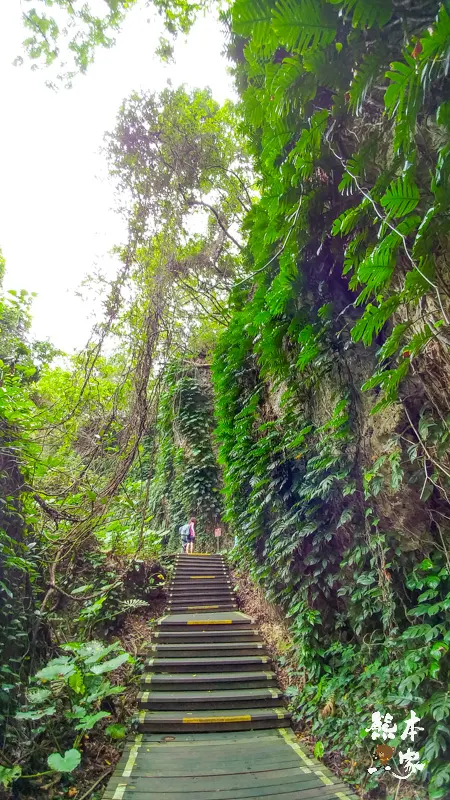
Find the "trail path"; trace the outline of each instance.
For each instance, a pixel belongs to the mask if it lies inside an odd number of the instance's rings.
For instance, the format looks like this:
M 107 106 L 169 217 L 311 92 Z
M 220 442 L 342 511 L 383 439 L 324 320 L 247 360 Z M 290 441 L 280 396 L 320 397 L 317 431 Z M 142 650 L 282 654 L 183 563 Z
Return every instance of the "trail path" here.
M 103 796 L 103 800 L 237 800 L 243 798 L 263 798 L 267 800 L 356 800 L 356 796 L 346 784 L 340 782 L 319 762 L 307 755 L 299 745 L 290 727 L 290 715 L 285 706 L 268 654 L 251 618 L 238 611 L 228 571 L 221 555 L 179 555 L 170 591 L 167 615 L 161 618 L 149 655 L 139 697 L 138 734 L 128 743 Z

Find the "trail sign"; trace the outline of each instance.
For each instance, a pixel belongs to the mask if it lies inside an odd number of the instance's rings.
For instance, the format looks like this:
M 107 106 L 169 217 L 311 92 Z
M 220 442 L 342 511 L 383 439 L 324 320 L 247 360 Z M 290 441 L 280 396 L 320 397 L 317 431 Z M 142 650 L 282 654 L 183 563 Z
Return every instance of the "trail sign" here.
M 215 537 L 220 537 L 222 535 L 221 528 L 216 528 L 215 527 L 214 532 Z

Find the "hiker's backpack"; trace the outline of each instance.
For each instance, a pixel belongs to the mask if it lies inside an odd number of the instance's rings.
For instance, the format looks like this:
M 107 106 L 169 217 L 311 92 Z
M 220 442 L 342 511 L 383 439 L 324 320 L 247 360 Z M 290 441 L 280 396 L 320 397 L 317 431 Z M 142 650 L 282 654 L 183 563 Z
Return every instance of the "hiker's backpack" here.
M 183 539 L 187 539 L 189 536 L 189 532 L 190 528 L 189 524 L 185 524 L 179 528 L 179 532 L 181 536 Z

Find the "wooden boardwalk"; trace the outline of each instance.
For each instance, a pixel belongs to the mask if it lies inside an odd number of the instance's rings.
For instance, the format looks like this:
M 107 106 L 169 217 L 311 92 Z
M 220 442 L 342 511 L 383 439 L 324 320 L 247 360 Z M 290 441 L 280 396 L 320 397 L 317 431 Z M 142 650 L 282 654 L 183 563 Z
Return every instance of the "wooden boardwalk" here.
M 285 706 L 267 652 L 251 618 L 238 611 L 227 569 L 221 556 L 196 554 L 177 558 L 175 574 L 170 588 L 168 614 L 161 619 L 149 653 L 139 698 L 138 733 L 129 741 L 103 796 L 103 800 L 237 800 L 243 798 L 263 798 L 267 800 L 356 800 L 356 796 L 346 784 L 340 782 L 319 762 L 307 755 L 299 745 L 290 727 L 290 715 Z

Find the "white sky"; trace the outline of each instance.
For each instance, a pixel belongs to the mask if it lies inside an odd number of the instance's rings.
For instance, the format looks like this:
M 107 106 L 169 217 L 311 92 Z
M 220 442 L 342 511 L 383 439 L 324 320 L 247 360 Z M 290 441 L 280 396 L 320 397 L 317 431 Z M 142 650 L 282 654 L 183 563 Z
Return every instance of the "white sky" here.
M 161 90 L 170 77 L 174 86 L 184 83 L 191 88 L 210 86 L 217 101 L 222 102 L 233 95 L 231 80 L 226 71 L 227 63 L 220 55 L 223 45 L 220 25 L 211 17 L 204 17 L 196 23 L 186 42 L 179 40 L 176 45 L 176 64 L 165 66 L 153 54 L 163 30 L 159 20 L 147 21 L 150 14 L 143 4 L 131 10 L 114 48 L 100 51 L 86 76 L 78 76 L 72 89 L 55 93 L 45 87 L 46 71 L 31 72 L 26 62 L 21 68 L 11 66 L 25 35 L 21 22 L 19 0 L 2 0 L 2 27 L 0 31 L 0 88 L 3 119 L 0 128 L 0 241 L 7 267 L 5 287 L 38 292 L 33 304 L 33 335 L 38 339 L 50 338 L 55 345 L 67 351 L 82 347 L 88 337 L 92 321 L 92 309 L 73 294 L 85 275 L 98 266 L 111 275 L 115 264 L 107 255 L 110 248 L 124 239 L 122 220 L 114 211 L 113 188 L 106 177 L 104 157 L 99 152 L 105 130 L 112 130 L 120 102 L 134 89 Z

